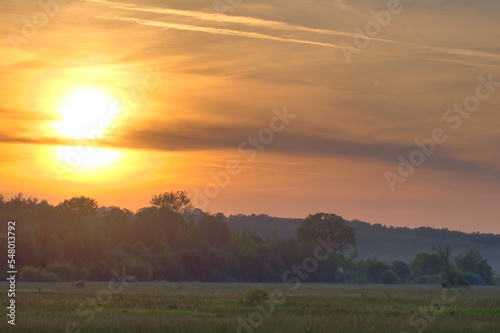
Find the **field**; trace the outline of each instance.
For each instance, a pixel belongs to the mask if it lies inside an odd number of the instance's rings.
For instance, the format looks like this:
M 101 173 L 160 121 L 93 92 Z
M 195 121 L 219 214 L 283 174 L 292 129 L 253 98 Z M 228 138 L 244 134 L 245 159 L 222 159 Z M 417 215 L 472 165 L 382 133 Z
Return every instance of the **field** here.
M 500 332 L 500 287 L 475 287 L 453 291 L 436 286 L 337 285 L 315 284 L 302 284 L 297 290 L 291 290 L 290 285 L 276 284 L 158 283 L 130 283 L 125 285 L 102 283 L 86 283 L 85 288 L 77 288 L 74 283 L 49 284 L 45 283 L 19 283 L 17 287 L 16 326 L 7 325 L 7 317 L 3 314 L 0 331 L 35 332 L 196 332 L 258 332 L 267 333 L 288 332 L 417 332 L 421 331 L 432 332 Z M 245 304 L 242 299 L 247 291 L 254 288 L 262 288 L 271 292 L 271 299 L 259 306 Z M 6 284 L 1 283 L 2 309 L 7 307 Z

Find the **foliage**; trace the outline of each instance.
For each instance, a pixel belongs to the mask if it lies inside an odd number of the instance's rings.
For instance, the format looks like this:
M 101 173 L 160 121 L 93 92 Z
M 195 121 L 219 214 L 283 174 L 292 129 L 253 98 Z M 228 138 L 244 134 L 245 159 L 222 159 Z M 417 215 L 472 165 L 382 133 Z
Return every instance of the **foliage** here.
M 73 216 L 79 216 L 86 217 L 94 215 L 97 213 L 98 205 L 96 200 L 82 196 L 78 197 L 74 197 L 68 200 L 65 200 L 58 205 L 61 210 Z
M 292 226 L 297 227 L 296 238 L 281 239 L 276 233 L 263 237 L 254 232 L 240 231 L 223 214 L 212 215 L 198 211 L 187 218 L 159 201 L 158 206 L 141 208 L 136 213 L 117 207 L 98 207 L 94 198 L 76 197 L 54 206 L 43 200 L 31 197 L 27 198 L 20 194 L 9 199 L 0 197 L 0 217 L 7 219 L 14 217 L 18 222 L 16 259 L 21 272 L 26 267 L 21 277 L 33 281 L 42 279 L 44 267 L 64 280 L 108 281 L 114 277 L 113 273 L 122 269 L 140 281 L 161 280 L 173 281 L 242 282 L 281 282 L 285 272 L 292 271 L 307 258 L 328 254 L 325 259 L 301 280 L 314 283 L 379 283 L 382 274 L 391 268 L 404 282 L 408 281 L 408 265 L 401 261 L 394 261 L 391 266 L 377 259 L 358 259 L 357 250 L 347 252 L 354 243 L 355 230 L 348 225 L 355 226 L 356 230 L 366 227 L 362 222 L 347 222 L 337 215 L 321 213 L 308 216 L 305 220 L 292 220 Z M 411 280 L 415 282 L 436 283 L 435 276 L 447 270 L 457 269 L 463 271 L 463 277 L 472 283 L 493 283 L 491 265 L 476 251 L 468 251 L 457 256 L 453 265 L 449 251 L 439 248 L 433 252 L 421 252 L 411 262 Z M 288 220 L 271 218 L 263 215 L 251 215 L 243 219 L 257 224 L 266 221 L 276 225 Z M 450 231 L 423 228 L 415 231 L 426 235 L 447 237 Z M 381 230 L 385 232 L 392 229 L 379 225 L 372 225 L 370 230 Z M 0 278 L 8 270 L 4 261 L 1 265 Z M 317 252 L 318 245 L 324 247 L 333 244 L 327 253 L 324 248 Z
M 370 278 L 372 282 L 378 283 L 380 280 L 382 274 L 389 269 L 389 265 L 386 264 L 382 262 L 374 262 L 368 267 L 367 272 L 368 277 Z
M 464 286 L 465 287 L 469 286 L 469 284 L 462 274 L 458 269 L 454 268 L 449 268 L 443 270 L 440 277 L 441 279 L 441 283 L 442 287 L 460 287 Z
M 480 275 L 477 274 L 472 272 L 462 272 L 462 275 L 465 280 L 468 284 L 473 285 L 482 285 L 486 284 L 485 282 Z
M 394 271 L 400 279 L 403 279 L 409 277 L 411 273 L 410 267 L 404 262 L 399 260 L 397 260 L 393 262 L 392 267 L 392 271 Z
M 136 280 L 141 281 L 151 281 L 153 277 L 153 272 L 151 264 L 145 261 L 144 261 L 137 257 L 132 257 L 131 259 L 127 260 L 124 266 L 126 274 L 130 276 L 135 277 Z
M 61 282 L 63 281 L 61 277 L 54 273 L 44 273 L 42 277 L 42 282 L 56 283 Z
M 419 252 L 411 262 L 411 270 L 414 276 L 432 275 L 436 275 L 441 271 L 442 267 L 439 258 L 437 254 L 430 254 L 426 252 Z
M 72 264 L 67 262 L 52 262 L 47 265 L 45 269 L 46 273 L 52 273 L 60 277 L 62 281 L 68 282 L 73 281 L 76 279 L 76 270 Z
M 440 283 L 440 279 L 439 276 L 435 275 L 423 275 L 418 277 L 417 277 L 411 282 L 418 284 L 438 284 Z
M 380 278 L 380 282 L 384 284 L 394 284 L 398 282 L 399 280 L 398 276 L 395 272 L 391 270 L 388 270 L 381 274 Z
M 80 289 L 85 288 L 85 281 L 83 280 L 79 280 L 75 283 L 75 287 Z
M 480 276 L 482 280 L 488 284 L 491 284 L 493 280 L 493 272 L 492 267 L 488 264 L 487 260 L 482 258 L 481 254 L 476 249 L 471 249 L 457 256 L 455 262 L 457 267 L 464 271 L 471 272 L 476 274 Z
M 243 300 L 244 304 L 249 305 L 258 305 L 269 299 L 270 296 L 268 291 L 264 289 L 258 288 L 254 288 L 256 289 L 248 290 L 244 295 Z
M 355 245 L 355 233 L 354 229 L 346 225 L 346 221 L 341 217 L 335 214 L 317 213 L 319 214 L 310 215 L 305 219 L 296 231 L 296 236 L 299 241 L 317 243 L 319 238 L 322 239 L 329 239 L 334 244 L 334 250 L 342 252 L 349 248 L 351 246 Z
M 166 192 L 153 196 L 150 201 L 150 204 L 158 208 L 167 208 L 175 212 L 180 213 L 186 213 L 190 211 L 194 208 L 190 200 L 185 191 L 169 191 L 171 192 Z
M 40 282 L 42 278 L 43 272 L 44 271 L 40 269 L 32 266 L 24 266 L 20 271 L 20 280 L 26 282 Z

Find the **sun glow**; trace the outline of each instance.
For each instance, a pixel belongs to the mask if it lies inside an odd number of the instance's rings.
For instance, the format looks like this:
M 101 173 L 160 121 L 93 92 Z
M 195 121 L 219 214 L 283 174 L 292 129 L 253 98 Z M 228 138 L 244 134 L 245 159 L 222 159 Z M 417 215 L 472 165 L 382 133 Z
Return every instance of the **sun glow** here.
M 63 173 L 69 176 L 73 179 L 82 177 L 86 174 L 98 178 L 104 173 L 115 172 L 117 167 L 116 163 L 122 157 L 122 153 L 100 147 L 98 140 L 102 139 L 109 135 L 118 115 L 118 104 L 111 95 L 102 90 L 92 87 L 80 87 L 69 92 L 61 101 L 56 110 L 61 120 L 53 124 L 61 137 L 76 139 L 82 144 L 55 148 L 55 156 L 62 164 Z
M 62 136 L 78 139 L 89 139 L 102 137 L 112 124 L 118 114 L 118 107 L 116 101 L 109 95 L 101 91 L 92 89 L 75 91 L 71 93 L 63 100 L 59 111 L 62 121 L 55 123 L 54 126 Z
M 75 170 L 81 170 L 99 167 L 101 167 L 110 163 L 115 162 L 121 157 L 121 153 L 116 151 L 101 148 L 91 147 L 82 147 L 61 147 L 57 148 L 57 156 L 66 166 Z

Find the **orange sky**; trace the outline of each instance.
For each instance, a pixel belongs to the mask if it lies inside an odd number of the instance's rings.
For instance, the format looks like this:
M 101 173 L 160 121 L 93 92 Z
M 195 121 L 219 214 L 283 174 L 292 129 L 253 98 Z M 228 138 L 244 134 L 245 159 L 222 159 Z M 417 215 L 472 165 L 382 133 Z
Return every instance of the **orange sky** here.
M 0 114 L 3 123 L 0 129 L 0 192 L 7 198 L 19 192 L 47 199 L 53 203 L 81 194 L 96 198 L 101 205 L 116 205 L 133 209 L 145 206 L 153 193 L 185 189 L 203 210 L 231 214 L 265 213 L 284 217 L 303 217 L 319 211 L 336 213 L 347 218 L 400 226 L 429 226 L 463 230 L 499 233 L 500 161 L 498 157 L 500 109 L 500 2 L 491 0 L 465 1 L 402 1 L 398 9 L 389 7 L 390 1 L 281 1 L 245 0 L 221 14 L 211 0 L 181 1 L 84 1 L 29 0 L 0 2 Z M 414 140 L 428 140 L 437 127 L 447 136 L 412 174 L 391 188 L 386 179 L 386 171 L 398 176 L 399 155 L 407 160 L 417 147 Z M 474 101 L 478 88 L 482 97 L 472 113 L 448 111 L 455 104 Z M 357 31 L 379 26 L 369 39 L 357 39 Z M 477 88 L 489 75 L 494 84 Z M 372 11 L 381 13 L 377 24 Z

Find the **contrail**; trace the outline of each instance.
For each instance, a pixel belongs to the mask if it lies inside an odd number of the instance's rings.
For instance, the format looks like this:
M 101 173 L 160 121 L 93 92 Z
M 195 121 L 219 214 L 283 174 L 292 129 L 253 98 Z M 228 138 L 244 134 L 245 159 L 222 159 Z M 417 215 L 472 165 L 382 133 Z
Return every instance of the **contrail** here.
M 235 23 L 271 29 L 274 30 L 299 31 L 355 38 L 360 36 L 356 33 L 354 33 L 332 30 L 312 28 L 290 24 L 282 22 L 261 19 L 249 17 L 224 15 L 218 14 L 184 10 L 152 7 L 142 7 L 132 4 L 118 2 L 99 0 L 86 0 L 84 1 L 105 5 L 113 8 L 137 11 L 160 14 L 168 14 L 192 17 L 203 20 L 227 23 Z M 409 47 L 441 53 L 460 56 L 481 57 L 500 59 L 500 55 L 492 53 L 472 50 L 443 47 L 437 47 L 414 43 L 390 40 L 381 38 L 371 37 L 365 35 L 363 38 L 371 40 L 400 45 L 404 45 Z
M 314 45 L 335 48 L 342 48 L 339 46 L 334 44 L 297 39 L 291 38 L 277 37 L 260 33 L 250 32 L 220 28 L 203 27 L 191 25 L 171 23 L 156 21 L 146 20 L 135 18 L 120 17 L 112 16 L 108 17 L 102 16 L 94 16 L 97 18 L 109 20 L 113 20 L 136 23 L 149 26 L 164 27 L 180 30 L 184 30 L 226 35 L 246 37 L 259 39 L 263 39 L 295 43 Z
M 86 0 L 84 1 L 105 5 L 113 8 L 137 11 L 160 14 L 169 14 L 181 16 L 186 16 L 208 21 L 213 21 L 227 23 L 235 23 L 271 29 L 274 30 L 300 31 L 349 37 L 358 37 L 358 35 L 354 33 L 305 27 L 281 22 L 241 16 L 233 16 L 193 11 L 164 8 L 146 7 L 142 7 L 132 4 L 115 2 L 100 0 Z M 368 39 L 391 43 L 400 43 L 389 40 L 371 37 L 366 36 Z
M 290 38 L 278 37 L 259 33 L 242 31 L 222 28 L 214 28 L 182 24 L 170 23 L 159 21 L 146 20 L 137 18 L 110 16 L 94 16 L 100 19 L 128 22 L 140 24 L 148 26 L 170 28 L 180 30 L 192 31 L 223 35 L 235 36 L 251 38 L 277 41 L 293 43 L 312 45 L 339 49 L 343 49 L 339 45 L 328 43 Z M 452 63 L 463 65 L 479 67 L 483 67 L 499 69 L 498 65 L 483 64 L 458 60 L 454 59 L 424 57 L 420 56 L 394 53 L 374 51 L 370 50 L 364 50 L 363 52 L 382 55 L 396 56 L 414 59 L 421 59 L 429 61 L 434 61 Z

